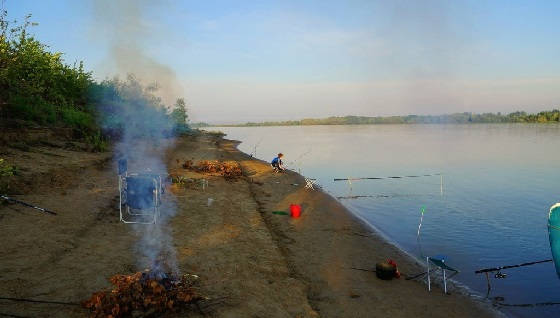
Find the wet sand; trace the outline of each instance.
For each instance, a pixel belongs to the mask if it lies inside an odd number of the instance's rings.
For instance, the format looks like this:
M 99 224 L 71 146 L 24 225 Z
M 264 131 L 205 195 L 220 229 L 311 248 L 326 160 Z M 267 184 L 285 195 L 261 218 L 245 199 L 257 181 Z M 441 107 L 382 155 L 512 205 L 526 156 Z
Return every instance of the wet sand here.
M 266 162 L 253 159 L 237 150 L 237 142 L 222 139 L 217 136 L 205 134 L 195 137 L 183 137 L 165 154 L 169 172 L 195 180 L 189 187 L 169 186 L 167 199 L 175 201 L 178 213 L 168 222 L 180 272 L 200 275 L 200 292 L 217 301 L 201 310 L 192 309 L 167 316 L 255 317 L 493 317 L 497 314 L 488 307 L 451 289 L 451 295 L 446 295 L 437 285 L 430 293 L 422 282 L 399 279 L 384 281 L 376 278 L 375 273 L 351 268 L 373 269 L 376 262 L 391 258 L 397 262 L 402 273 L 415 274 L 425 271 L 419 264 L 380 237 L 351 214 L 337 201 L 322 191 L 305 189 L 303 177 L 293 172 L 274 174 Z M 57 216 L 44 215 L 34 210 L 11 204 L 0 204 L 0 297 L 28 298 L 38 300 L 78 303 L 99 289 L 109 287 L 108 277 L 118 273 L 126 274 L 139 270 L 135 248 L 137 235 L 130 225 L 120 223 L 118 217 L 118 186 L 111 153 L 93 154 L 57 148 L 50 145 L 26 151 L 7 147 L 2 157 L 27 170 L 12 190 L 15 197 L 57 211 Z M 15 302 L 0 299 L 0 314 L 28 317 L 78 317 L 87 315 L 86 311 L 75 305 Z M 241 164 L 244 176 L 228 181 L 221 176 L 197 173 L 181 168 L 182 162 L 189 160 L 235 160 Z M 302 205 L 302 216 L 296 220 L 272 211 L 287 211 L 292 203 Z M 208 188 L 202 189 L 200 179 L 208 180 Z

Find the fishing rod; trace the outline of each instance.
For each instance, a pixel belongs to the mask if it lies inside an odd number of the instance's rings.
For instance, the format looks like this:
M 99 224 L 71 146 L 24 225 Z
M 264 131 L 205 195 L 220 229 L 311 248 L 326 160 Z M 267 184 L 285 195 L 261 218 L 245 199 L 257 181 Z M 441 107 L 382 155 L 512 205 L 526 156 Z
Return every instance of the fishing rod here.
M 47 304 L 70 305 L 75 306 L 80 306 L 80 304 L 79 303 L 69 302 L 56 301 L 40 300 L 23 298 L 5 297 L 0 297 L 0 300 L 10 301 L 19 302 L 38 303 Z
M 338 196 L 335 198 L 340 199 L 351 199 L 368 198 L 388 198 L 392 196 L 386 195 L 353 195 L 351 196 Z
M 434 194 L 379 194 L 375 195 L 358 195 L 338 196 L 335 198 L 339 199 L 351 199 L 370 198 L 390 198 L 411 197 L 416 197 L 437 196 Z
M 252 157 L 256 157 L 257 152 L 257 148 L 260 144 L 262 142 L 263 138 L 262 138 L 254 145 L 253 150 L 250 155 Z
M 489 273 L 494 272 L 498 272 L 493 276 L 498 279 L 505 279 L 507 276 L 507 274 L 501 272 L 501 270 L 506 269 L 515 268 L 533 265 L 542 263 L 551 262 L 554 260 L 552 259 L 530 262 L 514 265 L 509 265 L 490 268 L 481 269 L 475 271 L 475 274 L 485 274 L 487 282 L 487 292 L 486 297 L 487 299 L 492 288 L 490 281 Z
M 443 174 L 439 173 L 433 173 L 435 174 L 416 175 L 398 176 L 378 177 L 367 177 L 347 178 L 335 178 L 332 180 L 337 181 L 349 181 L 368 180 L 373 180 L 390 179 L 411 178 L 423 177 L 432 176 L 440 176 Z
M 0 195 L 0 199 L 1 198 L 7 201 L 12 202 L 29 207 L 35 209 L 36 209 L 45 213 L 51 214 L 53 215 L 57 215 L 57 213 L 53 211 L 43 208 L 24 202 L 13 198 L 11 198 L 5 195 Z
M 537 303 L 517 304 L 513 304 L 501 303 L 497 302 L 494 304 L 498 306 L 511 307 L 534 307 L 547 306 L 560 305 L 560 302 L 543 302 Z
M 393 179 L 414 178 L 427 177 L 436 176 L 440 176 L 440 194 L 443 198 L 444 191 L 443 184 L 443 173 L 432 173 L 434 174 L 414 175 L 397 176 L 377 177 L 360 177 L 352 178 L 354 177 L 342 178 L 334 178 L 333 181 L 347 181 L 349 185 L 350 189 L 350 195 L 347 197 L 353 198 L 366 197 L 368 196 L 357 196 L 355 197 L 351 195 L 352 191 L 352 181 L 367 180 L 374 180 Z
M 514 265 L 501 266 L 499 267 L 489 268 L 477 270 L 476 269 L 475 274 L 478 274 L 498 271 L 505 269 L 515 268 L 519 267 L 528 266 L 541 263 L 551 262 L 554 260 L 552 259 L 549 259 L 545 260 L 530 262 Z

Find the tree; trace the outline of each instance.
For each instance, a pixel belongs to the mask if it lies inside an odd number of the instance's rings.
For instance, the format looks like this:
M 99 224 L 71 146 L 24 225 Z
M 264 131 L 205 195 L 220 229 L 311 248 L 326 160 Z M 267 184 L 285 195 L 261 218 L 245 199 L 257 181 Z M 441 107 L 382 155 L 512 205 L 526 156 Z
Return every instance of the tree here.
M 175 130 L 179 132 L 184 132 L 188 130 L 188 117 L 186 103 L 184 98 L 178 98 L 176 102 L 173 110 L 170 115 L 172 120 L 175 125 Z

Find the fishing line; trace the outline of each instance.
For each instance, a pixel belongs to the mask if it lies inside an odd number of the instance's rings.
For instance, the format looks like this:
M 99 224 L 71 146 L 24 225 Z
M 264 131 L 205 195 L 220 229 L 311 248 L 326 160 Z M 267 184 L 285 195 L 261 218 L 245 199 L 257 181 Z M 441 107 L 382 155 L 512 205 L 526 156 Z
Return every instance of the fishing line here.
M 350 267 L 350 269 L 355 270 L 363 271 L 372 272 L 376 272 L 376 270 L 366 269 L 360 268 Z
M 0 316 L 3 317 L 20 318 L 31 318 L 28 316 L 23 316 L 11 314 L 3 313 L 0 312 Z
M 410 277 L 405 277 L 405 280 L 412 280 L 423 276 L 427 274 L 427 272 L 423 272 L 421 273 L 420 273 Z
M 312 147 L 309 147 L 307 151 L 303 153 L 295 159 L 286 164 L 288 165 L 292 165 L 296 166 L 296 162 L 297 163 L 304 157 L 312 152 Z

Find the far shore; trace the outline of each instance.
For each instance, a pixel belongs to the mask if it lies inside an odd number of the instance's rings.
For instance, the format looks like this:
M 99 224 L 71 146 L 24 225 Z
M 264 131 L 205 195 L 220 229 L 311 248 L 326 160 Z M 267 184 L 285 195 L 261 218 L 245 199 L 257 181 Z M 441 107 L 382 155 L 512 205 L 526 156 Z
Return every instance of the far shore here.
M 219 124 L 195 123 L 194 125 L 199 128 L 212 127 L 251 127 L 274 126 L 305 126 L 328 125 L 365 125 L 412 124 L 496 124 L 533 123 L 542 124 L 549 123 L 556 124 L 560 123 L 560 110 L 554 109 L 547 111 L 543 111 L 535 113 L 529 113 L 522 111 L 511 112 L 507 114 L 497 113 L 477 113 L 467 112 L 437 115 L 375 116 L 357 116 L 353 115 L 345 116 L 333 116 L 325 118 L 308 118 L 297 120 L 251 122 L 232 124 Z

